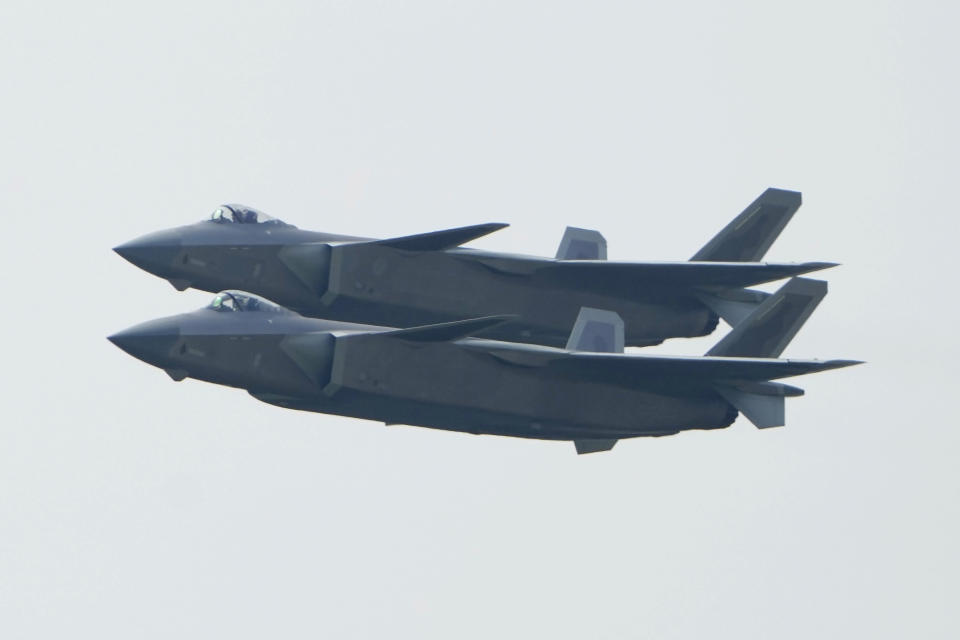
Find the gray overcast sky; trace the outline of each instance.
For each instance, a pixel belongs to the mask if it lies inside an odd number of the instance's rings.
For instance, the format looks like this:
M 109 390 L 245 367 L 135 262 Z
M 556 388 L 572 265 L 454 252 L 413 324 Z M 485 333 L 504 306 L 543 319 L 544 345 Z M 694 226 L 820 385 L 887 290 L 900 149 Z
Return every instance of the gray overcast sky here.
M 25 2 L 0 4 L 0 199 L 7 234 L 3 253 L 4 407 L 0 436 L 0 634 L 5 638 L 329 637 L 334 638 L 851 638 L 957 638 L 960 422 L 956 413 L 956 218 L 958 7 L 949 2 L 422 2 Z M 772 260 L 833 260 L 845 265 L 826 273 L 832 291 L 786 355 L 866 359 L 868 366 L 796 379 L 808 396 L 788 402 L 788 427 L 760 432 L 741 419 L 728 430 L 622 442 L 611 453 L 576 457 L 572 445 L 447 433 L 285 411 L 258 403 L 242 392 L 193 381 L 178 383 L 112 347 L 103 337 L 138 321 L 200 307 L 208 295 L 182 292 L 120 260 L 109 248 L 145 232 L 195 221 L 226 200 L 248 203 L 304 228 L 385 237 L 491 220 L 513 223 L 475 246 L 551 256 L 566 224 L 602 229 L 615 259 L 685 259 L 768 185 L 803 190 L 805 204 L 769 255 Z M 662 352 L 703 353 L 721 335 L 663 345 Z

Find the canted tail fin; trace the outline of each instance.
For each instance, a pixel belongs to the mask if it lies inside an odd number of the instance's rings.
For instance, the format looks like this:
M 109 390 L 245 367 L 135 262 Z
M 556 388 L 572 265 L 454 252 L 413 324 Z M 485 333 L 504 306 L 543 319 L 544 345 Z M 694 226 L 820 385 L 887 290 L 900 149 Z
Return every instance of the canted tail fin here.
M 801 193 L 773 188 L 769 188 L 762 194 L 693 256 L 690 261 L 729 262 L 759 262 L 802 204 Z
M 605 353 L 624 353 L 624 324 L 622 319 L 616 312 L 592 308 L 582 307 L 580 311 L 566 346 L 567 350 L 573 351 Z M 617 442 L 617 439 L 579 439 L 574 441 L 577 454 L 585 454 L 611 450 Z
M 607 260 L 607 244 L 604 236 L 597 231 L 572 227 L 567 226 L 555 258 L 562 260 Z
M 827 282 L 803 278 L 793 278 L 774 294 L 770 296 L 708 352 L 706 356 L 778 358 L 827 293 Z
M 583 307 L 580 311 L 566 346 L 566 350 L 577 351 L 617 353 L 623 353 L 625 344 L 623 320 L 616 312 L 598 309 Z
M 767 298 L 723 339 L 708 352 L 707 356 L 777 358 L 810 316 L 827 292 L 827 282 L 802 278 L 793 278 L 774 294 Z M 759 429 L 785 425 L 785 398 L 802 394 L 802 389 L 768 381 L 738 381 L 734 379 L 714 384 L 714 389 Z

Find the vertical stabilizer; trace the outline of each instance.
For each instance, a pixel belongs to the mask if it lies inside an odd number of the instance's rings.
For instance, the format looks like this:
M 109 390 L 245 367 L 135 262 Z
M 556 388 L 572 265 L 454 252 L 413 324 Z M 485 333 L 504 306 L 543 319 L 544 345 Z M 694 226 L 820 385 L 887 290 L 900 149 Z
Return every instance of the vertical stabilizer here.
M 623 353 L 625 344 L 623 320 L 616 312 L 585 307 L 581 307 L 580 311 L 566 346 L 566 350 L 575 351 Z
M 769 297 L 708 352 L 708 356 L 770 358 L 778 358 L 827 293 L 827 282 L 802 278 L 793 278 L 774 294 Z
M 769 188 L 723 229 L 692 257 L 690 261 L 735 262 L 759 262 L 802 204 L 800 192 Z
M 597 231 L 572 227 L 567 226 L 555 258 L 562 260 L 607 260 L 607 244 L 604 236 Z

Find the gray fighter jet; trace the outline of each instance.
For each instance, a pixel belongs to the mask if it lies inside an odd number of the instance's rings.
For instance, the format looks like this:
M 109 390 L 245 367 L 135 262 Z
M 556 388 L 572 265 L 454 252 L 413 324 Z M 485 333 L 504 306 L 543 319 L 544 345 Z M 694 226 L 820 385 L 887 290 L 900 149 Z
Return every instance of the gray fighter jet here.
M 562 347 L 581 307 L 611 309 L 624 320 L 627 346 L 654 345 L 670 337 L 693 337 L 712 333 L 721 315 L 733 327 L 767 298 L 767 294 L 744 288 L 833 266 L 829 263 L 758 263 L 801 204 L 800 193 L 769 188 L 687 262 L 607 262 L 605 239 L 596 231 L 568 228 L 554 259 L 467 249 L 459 246 L 507 225 L 487 224 L 383 240 L 377 240 L 302 230 L 242 205 L 224 205 L 215 210 L 210 220 L 147 235 L 115 248 L 116 252 L 139 267 L 170 281 L 179 290 L 192 287 L 213 292 L 225 289 L 240 289 L 258 294 L 308 317 L 398 327 L 409 327 L 494 315 L 510 315 L 514 318 L 477 331 L 487 338 Z
M 625 339 L 622 319 L 613 311 L 582 308 L 564 349 L 469 337 L 509 321 L 503 317 L 480 318 L 405 329 L 386 328 L 307 318 L 251 294 L 237 291 L 220 292 L 206 309 L 143 323 L 109 337 L 114 344 L 135 357 L 165 370 L 175 381 L 189 377 L 247 390 L 255 398 L 281 407 L 464 432 L 574 441 L 578 453 L 608 450 L 621 438 L 667 435 L 690 429 L 720 429 L 733 423 L 739 411 L 760 428 L 784 425 L 784 398 L 803 394 L 803 390 L 771 380 L 848 366 L 857 362 L 776 359 L 826 293 L 825 282 L 794 278 L 762 304 L 702 358 L 623 354 Z

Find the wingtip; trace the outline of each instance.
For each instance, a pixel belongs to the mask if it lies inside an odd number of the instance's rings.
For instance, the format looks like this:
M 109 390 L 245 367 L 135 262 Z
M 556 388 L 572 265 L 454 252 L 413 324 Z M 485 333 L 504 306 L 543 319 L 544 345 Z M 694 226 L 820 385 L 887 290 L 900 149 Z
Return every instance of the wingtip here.
M 837 359 L 835 360 L 830 360 L 825 363 L 832 369 L 836 369 L 854 366 L 864 364 L 867 362 L 865 361 L 845 359 Z
M 840 265 L 839 263 L 815 261 L 817 262 L 788 263 L 792 264 L 797 276 L 809 273 L 833 268 Z

